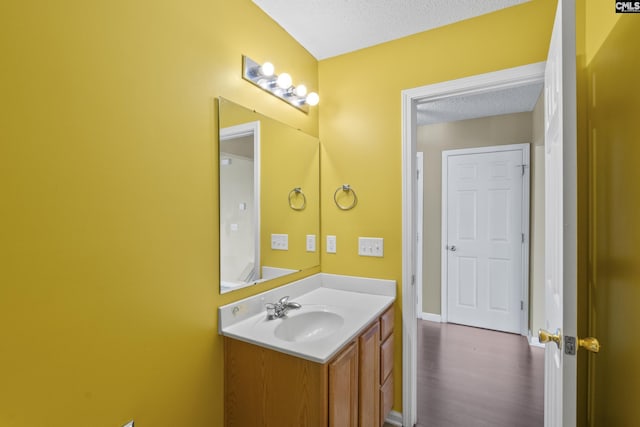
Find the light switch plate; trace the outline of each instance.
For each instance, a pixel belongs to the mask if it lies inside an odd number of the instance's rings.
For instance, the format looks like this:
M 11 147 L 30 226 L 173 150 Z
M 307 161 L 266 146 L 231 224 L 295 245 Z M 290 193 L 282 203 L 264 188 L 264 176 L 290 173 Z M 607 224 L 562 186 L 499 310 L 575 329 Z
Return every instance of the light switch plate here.
M 336 253 L 337 249 L 336 236 L 332 235 L 327 235 L 326 238 L 326 252 L 329 253 Z
M 306 235 L 306 251 L 309 252 L 315 252 L 316 250 L 316 235 L 312 234 L 308 235 Z
M 360 237 L 358 239 L 358 253 L 360 256 L 379 257 L 383 257 L 384 251 L 384 238 Z
M 288 234 L 271 234 L 271 249 L 276 250 L 281 250 L 285 251 L 288 250 Z

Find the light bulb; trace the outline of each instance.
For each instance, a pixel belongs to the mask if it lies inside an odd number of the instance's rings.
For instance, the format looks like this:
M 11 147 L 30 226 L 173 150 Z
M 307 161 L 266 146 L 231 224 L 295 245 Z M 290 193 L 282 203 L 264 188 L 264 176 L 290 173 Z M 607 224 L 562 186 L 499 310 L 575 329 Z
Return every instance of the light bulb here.
M 297 86 L 296 86 L 294 90 L 295 95 L 300 97 L 304 97 L 307 93 L 307 89 L 305 85 L 301 84 Z
M 312 92 L 308 94 L 306 98 L 306 103 L 311 106 L 314 106 L 318 104 L 319 102 L 319 96 L 317 93 L 313 92 Z
M 275 70 L 273 64 L 269 62 L 265 62 L 260 68 L 260 74 L 264 76 L 269 77 L 273 75 Z
M 287 73 L 283 73 L 279 75 L 277 79 L 277 86 L 283 89 L 288 89 L 292 84 L 292 80 L 291 76 Z

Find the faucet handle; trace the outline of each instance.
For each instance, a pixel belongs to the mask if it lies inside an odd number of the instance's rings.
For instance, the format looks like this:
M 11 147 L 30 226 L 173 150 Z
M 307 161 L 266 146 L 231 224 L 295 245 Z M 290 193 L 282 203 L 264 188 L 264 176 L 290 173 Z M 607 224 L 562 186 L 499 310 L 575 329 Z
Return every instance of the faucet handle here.
M 289 298 L 289 296 L 286 296 L 282 297 L 279 301 L 279 303 L 283 305 L 287 304 L 287 302 Z

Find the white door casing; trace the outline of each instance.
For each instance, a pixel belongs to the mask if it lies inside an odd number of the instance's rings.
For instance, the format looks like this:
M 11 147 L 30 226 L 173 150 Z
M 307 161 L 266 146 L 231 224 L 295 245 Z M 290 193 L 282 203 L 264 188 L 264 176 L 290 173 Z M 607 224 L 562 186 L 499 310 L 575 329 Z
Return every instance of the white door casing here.
M 529 153 L 529 144 L 512 145 L 443 151 L 442 160 L 443 164 L 442 215 L 442 273 L 443 317 L 450 322 L 514 333 L 528 334 L 528 318 L 524 309 L 528 294 Z
M 576 89 L 575 6 L 575 1 L 559 0 L 545 70 L 545 328 L 551 332 L 559 331 L 564 338 L 568 336 L 576 337 L 577 326 L 577 159 Z M 576 425 L 576 355 L 565 354 L 566 344 L 563 338 L 559 347 L 554 343 L 547 343 L 545 349 L 545 427 L 572 427 Z
M 423 273 L 422 269 L 423 259 L 423 221 L 424 211 L 423 207 L 424 199 L 424 177 L 423 172 L 424 156 L 424 152 L 416 152 L 416 180 L 417 184 L 416 225 L 416 285 L 416 310 L 419 318 L 423 318 Z
M 539 83 L 544 80 L 544 62 L 541 62 L 449 81 L 403 90 L 401 94 L 402 110 L 402 248 L 402 328 L 403 332 L 402 351 L 402 423 L 406 426 L 413 426 L 417 421 L 417 357 L 416 344 L 417 336 L 415 282 L 411 280 L 415 273 L 416 264 L 415 251 L 415 238 L 416 218 L 415 214 L 416 196 L 415 176 L 416 172 L 416 126 L 417 120 L 416 103 L 432 100 L 456 97 Z

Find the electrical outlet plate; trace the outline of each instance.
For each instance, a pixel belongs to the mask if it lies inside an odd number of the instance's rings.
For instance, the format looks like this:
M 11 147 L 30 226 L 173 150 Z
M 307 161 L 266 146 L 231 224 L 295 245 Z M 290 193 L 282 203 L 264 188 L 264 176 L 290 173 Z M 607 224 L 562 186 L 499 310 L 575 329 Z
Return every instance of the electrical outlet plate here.
M 336 236 L 332 235 L 327 235 L 326 238 L 326 252 L 329 253 L 336 253 L 337 249 Z
M 271 234 L 271 249 L 276 250 L 281 250 L 285 251 L 288 250 L 288 234 Z
M 358 253 L 360 256 L 379 257 L 383 257 L 384 251 L 384 238 L 360 237 L 358 239 Z

